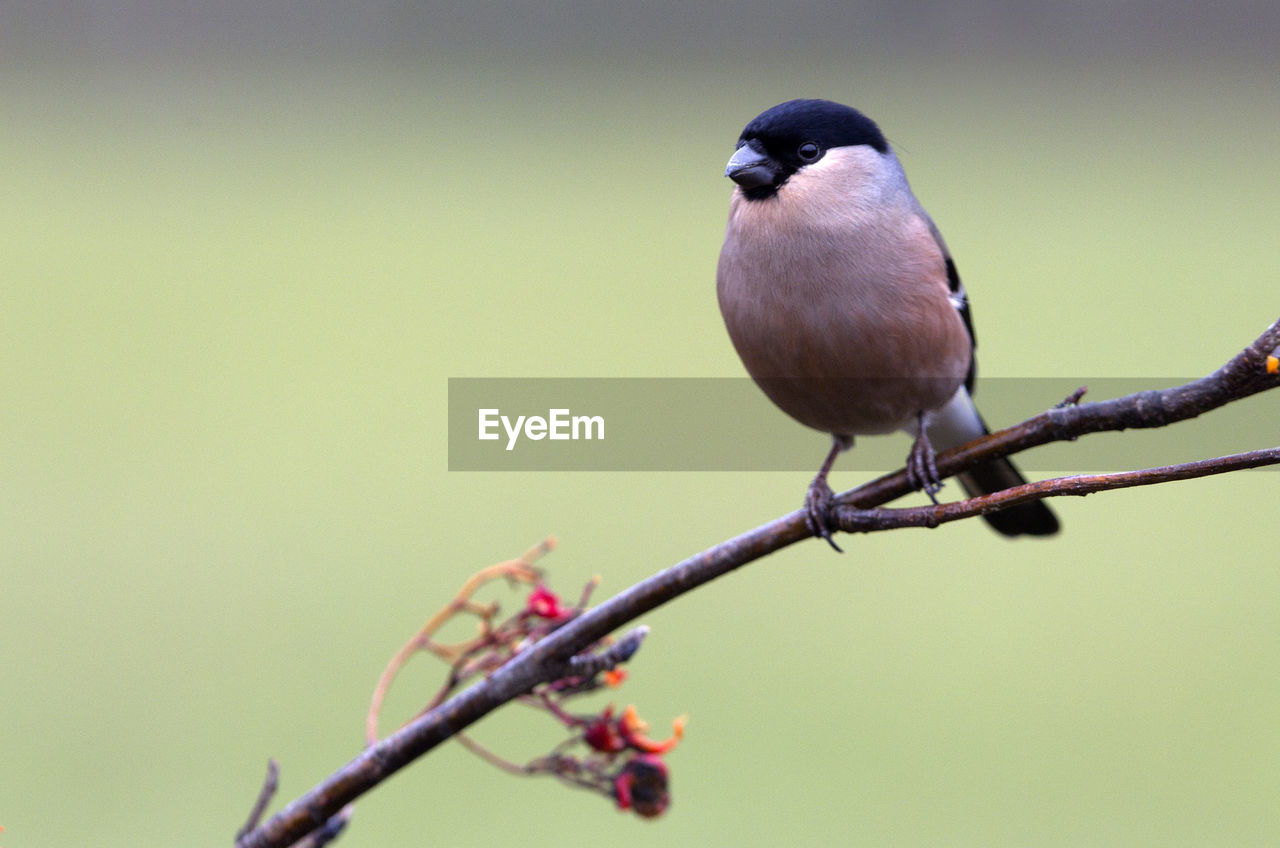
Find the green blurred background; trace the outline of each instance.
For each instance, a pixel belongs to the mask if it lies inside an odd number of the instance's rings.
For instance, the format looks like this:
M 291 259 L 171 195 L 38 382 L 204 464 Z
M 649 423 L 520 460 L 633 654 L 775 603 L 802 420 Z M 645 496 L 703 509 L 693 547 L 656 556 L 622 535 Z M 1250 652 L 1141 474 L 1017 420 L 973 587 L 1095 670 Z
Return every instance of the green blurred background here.
M 170 4 L 72 0 L 0 10 L 0 150 L 5 161 L 0 223 L 0 845 L 230 844 L 272 755 L 283 761 L 281 801 L 293 798 L 357 753 L 369 692 L 388 655 L 475 570 L 556 533 L 551 584 L 571 595 L 596 572 L 610 594 L 691 553 L 799 506 L 806 474 L 449 474 L 445 442 L 447 377 L 736 376 L 742 373 L 716 311 L 713 277 L 730 187 L 720 174 L 741 125 L 764 108 L 796 95 L 855 103 L 881 122 L 953 250 L 974 302 L 985 376 L 1192 377 L 1217 367 L 1277 315 L 1280 11 L 1267 4 L 772 4 L 426 4 Z M 438 845 L 1275 845 L 1280 824 L 1280 616 L 1276 476 L 1253 473 L 1058 502 L 1066 532 L 1053 542 L 1007 543 L 977 522 L 847 539 L 843 558 L 815 541 L 769 558 L 643 618 L 654 630 L 616 701 L 634 702 L 659 732 L 673 715 L 690 714 L 688 738 L 672 756 L 674 804 L 665 819 L 645 823 L 549 780 L 516 780 L 447 745 L 362 800 L 343 845 Z M 515 758 L 545 753 L 560 734 L 525 714 L 491 716 L 475 736 Z M 387 709 L 405 717 L 435 689 L 440 668 L 413 664 Z M 796 426 L 818 460 L 825 440 Z M 868 475 L 836 471 L 842 489 Z

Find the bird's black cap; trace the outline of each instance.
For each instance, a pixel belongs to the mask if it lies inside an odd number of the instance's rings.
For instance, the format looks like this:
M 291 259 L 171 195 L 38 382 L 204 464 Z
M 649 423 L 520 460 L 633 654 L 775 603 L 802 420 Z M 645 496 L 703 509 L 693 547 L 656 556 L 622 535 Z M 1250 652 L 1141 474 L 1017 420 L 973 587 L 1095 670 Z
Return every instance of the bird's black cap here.
M 866 145 L 883 154 L 889 151 L 887 140 L 873 121 L 855 109 L 828 100 L 798 99 L 782 103 L 760 114 L 747 125 L 739 137 L 738 151 L 730 162 L 725 174 L 738 183 L 744 195 L 751 200 L 763 200 L 775 196 L 779 188 L 801 168 L 816 161 L 832 148 Z
M 775 156 L 784 151 L 789 152 L 802 143 L 808 141 L 817 143 L 824 149 L 847 146 L 867 145 L 882 153 L 888 152 L 888 142 L 875 122 L 854 108 L 826 100 L 816 99 L 798 99 L 784 102 L 760 114 L 747 125 L 740 136 L 741 141 L 759 140 Z

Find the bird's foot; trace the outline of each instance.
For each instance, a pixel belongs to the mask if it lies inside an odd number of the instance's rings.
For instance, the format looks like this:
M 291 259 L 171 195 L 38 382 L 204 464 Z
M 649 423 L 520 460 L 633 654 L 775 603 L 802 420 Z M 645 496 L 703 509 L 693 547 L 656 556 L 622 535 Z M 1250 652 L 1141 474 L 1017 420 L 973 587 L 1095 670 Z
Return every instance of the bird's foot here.
M 908 455 L 906 469 L 909 481 L 913 488 L 923 491 L 935 505 L 939 503 L 935 495 L 943 486 L 935 461 L 935 453 L 922 425 L 918 435 Z
M 812 481 L 807 491 L 804 504 L 807 525 L 813 534 L 826 540 L 836 552 L 844 553 L 834 541 L 832 535 L 833 524 L 830 513 L 835 504 L 834 493 L 825 480 L 825 475 L 821 475 Z

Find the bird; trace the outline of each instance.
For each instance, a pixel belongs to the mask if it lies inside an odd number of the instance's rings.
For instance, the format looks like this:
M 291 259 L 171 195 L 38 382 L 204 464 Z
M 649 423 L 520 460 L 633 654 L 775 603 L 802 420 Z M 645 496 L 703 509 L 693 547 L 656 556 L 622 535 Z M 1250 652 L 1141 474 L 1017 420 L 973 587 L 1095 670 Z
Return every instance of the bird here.
M 854 437 L 904 430 L 915 437 L 906 462 L 909 481 L 933 500 L 941 487 L 934 452 L 957 446 L 989 432 L 972 399 L 976 373 L 974 324 L 968 298 L 945 240 L 911 189 L 901 163 L 877 124 L 857 109 L 828 100 L 796 98 L 762 112 L 745 126 L 724 172 L 734 185 L 725 237 L 717 267 L 717 299 L 730 339 L 750 376 L 777 407 L 802 424 L 831 435 L 832 445 L 805 495 L 804 510 L 809 529 L 839 551 L 831 532 L 832 491 L 826 480 L 838 455 L 853 445 Z M 1058 518 L 1038 500 L 983 515 L 1002 536 L 1048 536 L 1059 532 Z M 958 474 L 961 486 L 971 497 L 1000 491 L 1026 482 L 1012 462 L 1001 457 Z

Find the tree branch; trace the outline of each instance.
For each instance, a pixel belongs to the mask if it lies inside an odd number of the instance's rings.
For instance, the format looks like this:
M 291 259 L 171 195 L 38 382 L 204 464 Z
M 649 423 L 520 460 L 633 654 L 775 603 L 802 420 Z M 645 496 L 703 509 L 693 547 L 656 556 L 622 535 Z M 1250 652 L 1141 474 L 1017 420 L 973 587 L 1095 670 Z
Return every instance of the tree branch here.
M 350 762 L 241 839 L 239 848 L 283 848 L 299 841 L 382 780 L 500 706 L 557 677 L 575 654 L 646 612 L 739 567 L 810 536 L 802 509 L 795 511 L 684 560 L 631 587 L 537 641 L 484 680 L 455 695 L 390 736 L 369 746 Z M 1279 385 L 1275 356 L 1280 344 L 1280 319 L 1248 347 L 1212 374 L 1181 386 L 1092 403 L 1060 405 L 1030 419 L 937 456 L 939 473 L 946 478 L 980 463 L 1054 441 L 1071 440 L 1090 433 L 1167 426 Z M 1068 477 L 1020 486 L 1001 493 L 935 506 L 896 510 L 873 509 L 910 492 L 905 470 L 879 478 L 837 497 L 841 529 L 865 532 L 901 526 L 933 526 L 1028 500 L 1176 480 L 1280 462 L 1280 448 L 1142 471 Z
M 1015 454 L 1030 448 L 1057 441 L 1072 441 L 1090 433 L 1162 427 L 1193 418 L 1234 401 L 1280 385 L 1280 374 L 1268 364 L 1280 346 L 1280 320 L 1275 322 L 1247 347 L 1212 374 L 1181 386 L 1132 394 L 1120 398 L 1090 403 L 1078 403 L 1082 390 L 1067 401 L 1025 421 L 940 454 L 937 458 L 938 473 L 945 478 L 992 459 Z M 879 506 L 913 491 L 904 470 L 881 477 L 837 497 L 837 502 L 863 508 Z
M 1116 473 L 1068 476 L 1024 484 L 999 492 L 956 502 L 912 508 L 892 509 L 858 509 L 842 504 L 837 510 L 836 517 L 840 529 L 847 532 L 871 532 L 907 527 L 935 527 L 941 524 L 992 512 L 1021 503 L 1065 495 L 1084 496 L 1098 492 L 1184 480 L 1242 470 L 1280 464 L 1280 447 L 1172 465 Z

